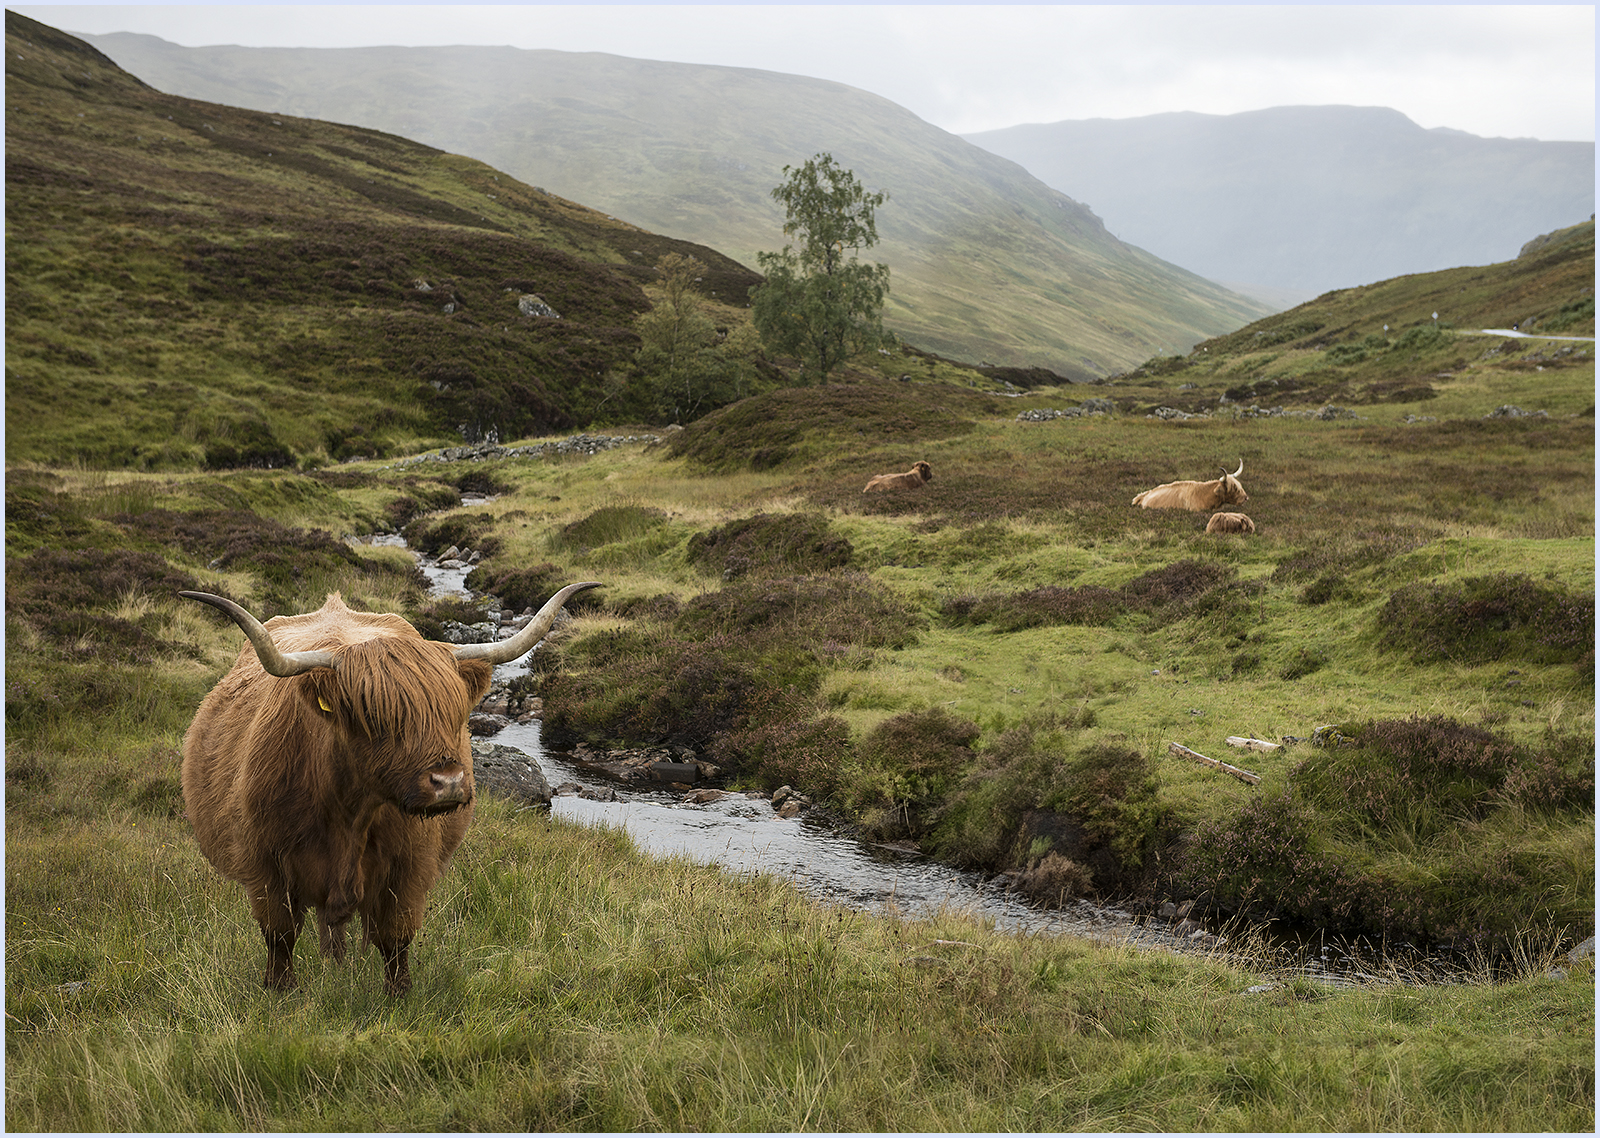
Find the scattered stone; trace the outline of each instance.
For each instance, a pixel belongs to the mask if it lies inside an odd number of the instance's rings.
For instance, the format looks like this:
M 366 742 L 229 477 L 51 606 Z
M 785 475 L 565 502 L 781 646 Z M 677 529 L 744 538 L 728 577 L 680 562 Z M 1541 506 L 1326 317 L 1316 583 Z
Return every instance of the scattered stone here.
M 634 443 L 656 444 L 662 441 L 658 435 L 600 436 L 580 434 L 560 440 L 523 447 L 502 447 L 496 437 L 484 442 L 448 448 L 402 459 L 394 464 L 394 468 L 405 468 L 419 463 L 493 460 L 522 457 L 541 457 L 547 454 L 581 454 L 592 455 L 621 446 Z
M 468 718 L 469 733 L 473 736 L 480 737 L 492 736 L 510 725 L 511 721 L 507 715 L 473 711 Z
M 1487 419 L 1500 418 L 1513 418 L 1532 417 L 1547 418 L 1548 414 L 1544 409 L 1526 411 L 1514 405 L 1503 405 L 1482 417 Z
M 451 620 L 441 621 L 442 640 L 455 644 L 489 643 L 499 639 L 500 625 L 496 622 L 487 621 L 475 623 L 470 625 Z
M 479 790 L 535 805 L 548 805 L 554 794 L 536 760 L 519 749 L 475 739 L 472 744 L 474 780 Z
M 1585 940 L 1577 945 L 1567 953 L 1567 958 L 1575 963 L 1581 960 L 1593 957 L 1595 953 L 1595 936 L 1591 935 Z
M 1051 408 L 1042 408 L 1025 410 L 1016 416 L 1019 421 L 1041 422 L 1066 417 L 1079 417 L 1091 415 L 1108 415 L 1115 412 L 1115 401 L 1102 398 L 1091 398 L 1076 406 L 1061 409 Z
M 559 315 L 545 303 L 543 299 L 536 294 L 522 294 L 518 300 L 518 310 L 523 316 L 532 317 L 543 317 L 560 319 Z

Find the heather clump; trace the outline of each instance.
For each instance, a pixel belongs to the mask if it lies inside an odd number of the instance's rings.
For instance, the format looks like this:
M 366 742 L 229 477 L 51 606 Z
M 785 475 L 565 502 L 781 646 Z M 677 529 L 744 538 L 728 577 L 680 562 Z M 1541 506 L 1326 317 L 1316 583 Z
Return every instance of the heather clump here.
M 820 573 L 849 567 L 854 553 L 849 540 L 833 531 L 825 515 L 814 513 L 759 514 L 724 524 L 709 531 L 694 534 L 687 543 L 686 558 L 701 571 L 728 580 L 746 576 L 765 576 Z
M 636 743 L 671 740 L 699 748 L 710 746 L 720 733 L 761 727 L 777 716 L 793 717 L 793 707 L 773 694 L 789 691 L 809 696 L 829 668 L 863 664 L 872 650 L 913 644 L 919 620 L 912 608 L 864 576 L 842 573 L 810 578 L 766 578 L 731 582 L 684 604 L 669 620 L 639 619 L 623 629 L 605 629 L 575 640 L 563 650 L 573 672 L 550 675 L 543 688 L 547 725 L 557 733 L 592 740 Z M 736 742 L 729 745 L 728 755 L 746 754 Z
M 483 561 L 464 578 L 465 587 L 475 592 L 493 595 L 510 611 L 520 612 L 528 608 L 536 609 L 568 583 L 568 571 L 552 562 L 543 562 L 532 566 L 520 567 L 495 561 Z M 569 611 L 584 611 L 598 606 L 603 602 L 591 592 L 578 594 L 567 606 Z
M 578 520 L 561 527 L 551 538 L 550 545 L 552 552 L 563 551 L 584 552 L 597 547 L 635 540 L 666 524 L 666 513 L 658 508 L 633 505 L 604 506 Z
M 465 550 L 475 550 L 487 557 L 499 551 L 502 545 L 501 539 L 494 535 L 496 520 L 493 514 L 483 511 L 469 513 L 454 513 L 439 517 L 419 517 L 406 524 L 400 532 L 411 549 L 437 557 L 452 546 Z
M 174 548 L 215 570 L 247 571 L 255 582 L 261 617 L 319 607 L 326 593 L 340 587 L 336 581 L 353 576 L 365 576 L 400 587 L 414 587 L 423 583 L 415 570 L 361 558 L 347 543 L 322 530 L 289 526 L 245 509 L 184 511 L 154 509 L 135 515 L 123 515 L 113 519 L 140 537 Z
M 988 401 L 970 392 L 942 385 L 906 385 L 875 379 L 848 383 L 828 383 L 810 387 L 784 388 L 721 408 L 689 424 L 667 444 L 670 456 L 686 458 L 698 468 L 717 473 L 771 470 L 822 453 L 830 437 L 869 438 L 878 446 L 961 437 L 977 426 L 972 417 Z
M 1416 663 L 1444 661 L 1480 663 L 1512 658 L 1538 664 L 1572 664 L 1592 673 L 1594 662 L 1595 612 L 1593 594 L 1577 595 L 1559 587 L 1542 585 L 1521 573 L 1502 573 L 1443 583 L 1421 582 L 1396 589 L 1377 618 L 1385 647 L 1406 651 Z
M 1142 612 L 1167 620 L 1193 609 L 1203 609 L 1236 574 L 1234 567 L 1220 562 L 1185 560 L 1138 576 L 1119 588 L 1099 586 L 1042 586 L 1013 593 L 964 594 L 946 599 L 940 606 L 940 615 L 951 625 L 991 625 L 998 633 L 1055 625 L 1107 625 L 1126 612 Z M 1227 599 L 1214 600 L 1210 607 L 1226 607 Z
M 844 803 L 853 814 L 862 818 L 867 833 L 884 838 L 920 836 L 926 828 L 928 811 L 942 803 L 973 761 L 972 748 L 980 733 L 976 724 L 952 715 L 941 707 L 898 714 L 870 729 L 855 750 L 859 774 L 843 792 Z
M 1539 745 L 1521 744 L 1488 730 L 1439 716 L 1372 721 L 1339 733 L 1342 737 L 1294 766 L 1282 791 L 1250 803 L 1231 818 L 1206 823 L 1187 846 L 1175 888 L 1208 898 L 1224 910 L 1382 936 L 1403 935 L 1434 941 L 1470 940 L 1501 950 L 1528 929 L 1549 932 L 1584 916 L 1586 891 L 1593 905 L 1592 829 L 1584 857 L 1541 820 L 1593 806 L 1594 770 L 1592 738 L 1549 736 Z

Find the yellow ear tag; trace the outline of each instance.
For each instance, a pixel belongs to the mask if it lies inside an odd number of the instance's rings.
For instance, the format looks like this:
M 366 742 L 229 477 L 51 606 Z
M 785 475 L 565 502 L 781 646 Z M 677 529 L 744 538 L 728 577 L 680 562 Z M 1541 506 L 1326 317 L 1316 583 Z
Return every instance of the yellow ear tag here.
M 319 696 L 318 702 L 320 707 L 322 710 L 331 714 L 333 710 L 323 697 Z

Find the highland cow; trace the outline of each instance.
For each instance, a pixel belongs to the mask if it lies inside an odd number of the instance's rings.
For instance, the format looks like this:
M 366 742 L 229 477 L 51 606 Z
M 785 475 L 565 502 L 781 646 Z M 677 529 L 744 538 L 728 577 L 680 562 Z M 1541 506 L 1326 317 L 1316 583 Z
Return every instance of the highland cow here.
M 237 623 L 250 641 L 231 669 L 205 698 L 183 740 L 182 792 L 201 852 L 221 874 L 242 883 L 269 950 L 264 985 L 284 991 L 297 986 L 291 956 L 308 908 L 315 907 L 323 955 L 344 959 L 346 922 L 359 912 L 366 945 L 376 945 L 383 957 L 386 991 L 395 996 L 410 989 L 409 945 L 422 923 L 427 895 L 466 832 L 473 812 L 474 785 L 467 717 L 489 687 L 493 666 L 521 657 L 545 637 L 568 598 L 597 582 L 566 585 L 519 633 L 501 642 L 460 646 L 427 641 L 399 615 L 351 611 L 335 592 L 316 613 L 272 618 L 264 624 L 227 598 L 193 591 L 179 594 L 218 608 Z
M 1242 459 L 1238 469 L 1230 475 L 1225 470 L 1221 478 L 1208 481 L 1179 481 L 1164 484 L 1136 495 L 1131 504 L 1148 509 L 1182 509 L 1198 512 L 1212 511 L 1223 505 L 1240 505 L 1249 498 L 1237 479 L 1242 472 L 1244 464 Z
M 917 461 L 908 472 L 878 475 L 871 478 L 864 488 L 863 493 L 868 492 L 918 488 L 932 479 L 931 466 L 925 461 Z
M 1209 518 L 1205 530 L 1207 534 L 1227 533 L 1252 534 L 1256 532 L 1256 526 L 1252 519 L 1242 513 L 1228 512 L 1217 512 Z

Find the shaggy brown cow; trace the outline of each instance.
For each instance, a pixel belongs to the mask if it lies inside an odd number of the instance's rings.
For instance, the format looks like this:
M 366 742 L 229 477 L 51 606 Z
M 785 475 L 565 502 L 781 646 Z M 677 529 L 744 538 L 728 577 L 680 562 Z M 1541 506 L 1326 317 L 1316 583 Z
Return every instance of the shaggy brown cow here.
M 1207 534 L 1225 533 L 1252 534 L 1256 532 L 1255 524 L 1246 514 L 1231 512 L 1217 512 L 1209 518 L 1205 530 Z
M 917 488 L 932 479 L 931 466 L 925 461 L 917 461 L 908 472 L 878 475 L 871 478 L 862 491 L 867 492 Z
M 200 848 L 218 872 L 244 885 L 269 951 L 264 985 L 285 991 L 296 986 L 291 956 L 307 909 L 315 906 L 323 955 L 344 959 L 346 921 L 359 911 L 366 944 L 376 944 L 384 960 L 386 991 L 399 995 L 410 988 L 409 944 L 422 923 L 427 894 L 465 834 L 472 815 L 474 788 L 467 718 L 490 684 L 493 665 L 517 659 L 544 638 L 568 598 L 598 582 L 566 585 L 516 636 L 496 643 L 459 646 L 427 641 L 399 615 L 351 611 L 335 592 L 316 613 L 274 617 L 264 625 L 233 601 L 203 592 L 179 594 L 219 608 L 239 625 L 251 642 L 202 703 L 183 741 L 182 792 Z
M 1242 459 L 1237 470 L 1231 474 L 1224 472 L 1221 478 L 1203 482 L 1181 481 L 1166 483 L 1136 495 L 1132 500 L 1132 504 L 1148 509 L 1184 509 L 1197 512 L 1212 511 L 1223 505 L 1240 505 L 1248 499 L 1246 492 L 1237 480 L 1243 469 L 1244 464 Z

